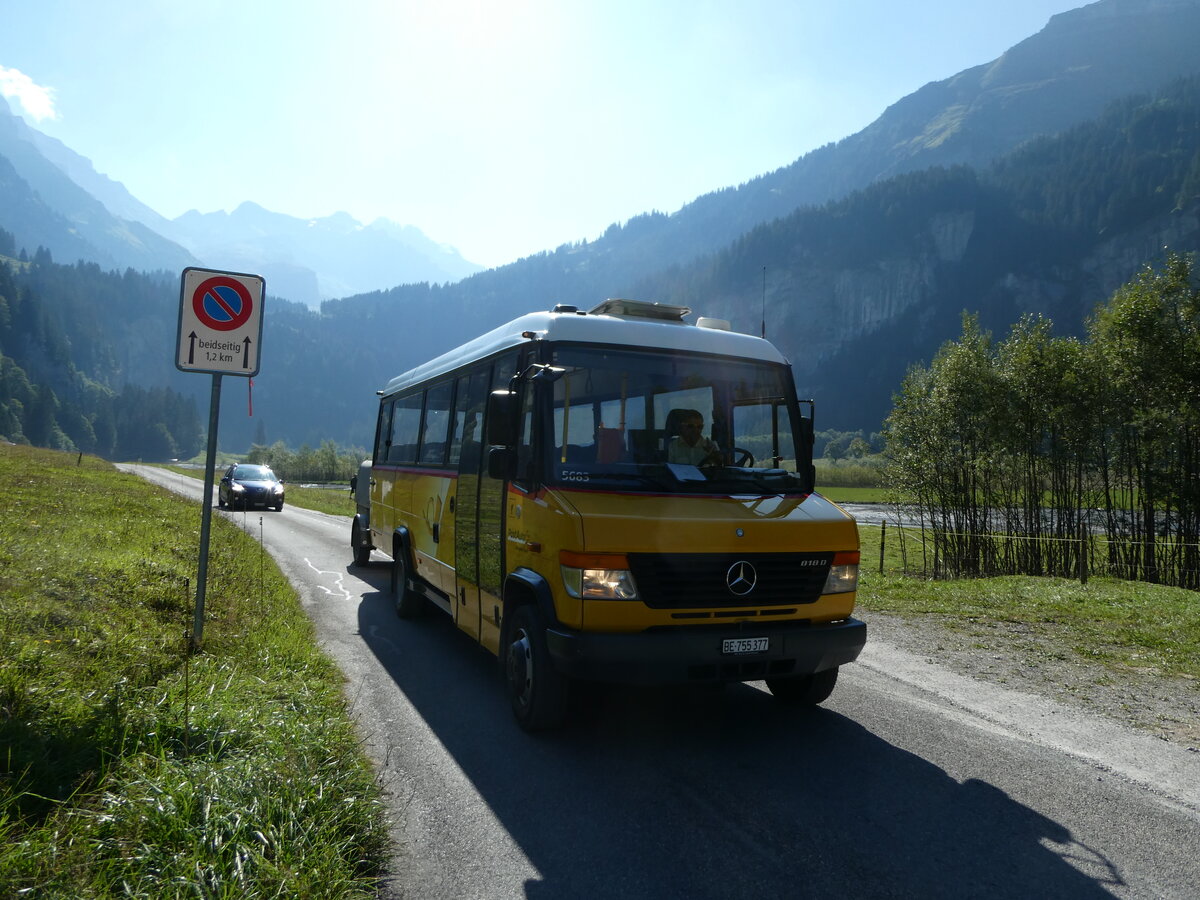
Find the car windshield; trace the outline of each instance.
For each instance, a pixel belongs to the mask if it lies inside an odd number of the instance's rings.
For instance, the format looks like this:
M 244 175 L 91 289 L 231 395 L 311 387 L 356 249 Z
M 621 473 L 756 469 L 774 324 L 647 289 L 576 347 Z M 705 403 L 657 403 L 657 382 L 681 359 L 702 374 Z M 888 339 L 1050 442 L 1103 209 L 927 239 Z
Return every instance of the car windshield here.
M 784 364 L 656 351 L 619 350 L 567 345 L 555 348 L 552 361 L 562 372 L 553 383 L 551 407 L 543 419 L 549 463 L 546 480 L 555 485 L 672 493 L 806 493 L 810 491 L 811 444 L 802 438 L 790 371 Z
M 273 481 L 277 480 L 272 470 L 265 466 L 244 464 L 236 466 L 231 476 L 236 480 L 259 481 Z

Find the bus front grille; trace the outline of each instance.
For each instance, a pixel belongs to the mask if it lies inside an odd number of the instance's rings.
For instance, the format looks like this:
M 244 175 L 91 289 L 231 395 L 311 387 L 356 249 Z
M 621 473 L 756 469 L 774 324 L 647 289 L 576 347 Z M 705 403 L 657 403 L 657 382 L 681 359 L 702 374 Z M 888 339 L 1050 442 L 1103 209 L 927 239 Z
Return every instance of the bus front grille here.
M 722 607 L 756 607 L 813 603 L 819 598 L 832 564 L 832 552 L 818 553 L 720 554 L 629 554 L 628 559 L 641 599 L 651 608 L 688 609 Z

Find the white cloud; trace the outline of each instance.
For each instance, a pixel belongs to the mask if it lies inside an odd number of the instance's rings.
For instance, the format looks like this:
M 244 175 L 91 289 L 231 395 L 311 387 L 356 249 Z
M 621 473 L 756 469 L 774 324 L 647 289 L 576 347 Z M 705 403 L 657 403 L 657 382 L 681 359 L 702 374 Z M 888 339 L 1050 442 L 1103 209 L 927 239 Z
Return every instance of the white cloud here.
M 29 76 L 20 71 L 0 66 L 0 94 L 7 98 L 15 98 L 24 112 L 38 122 L 48 119 L 57 120 L 58 114 L 54 107 L 54 89 L 37 85 Z

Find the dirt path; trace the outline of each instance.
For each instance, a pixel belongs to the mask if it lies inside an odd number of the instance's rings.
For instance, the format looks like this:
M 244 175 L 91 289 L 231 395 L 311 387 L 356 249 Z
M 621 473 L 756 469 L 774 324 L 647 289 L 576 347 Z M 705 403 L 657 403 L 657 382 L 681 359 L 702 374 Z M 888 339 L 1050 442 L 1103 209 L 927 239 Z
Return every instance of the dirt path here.
M 1019 623 L 967 623 L 932 614 L 908 619 L 859 608 L 857 614 L 867 622 L 873 636 L 960 674 L 1051 699 L 1104 717 L 1200 753 L 1200 683 L 1196 679 L 1163 677 L 1151 671 L 1117 674 L 1099 665 L 1068 658 L 1049 641 Z

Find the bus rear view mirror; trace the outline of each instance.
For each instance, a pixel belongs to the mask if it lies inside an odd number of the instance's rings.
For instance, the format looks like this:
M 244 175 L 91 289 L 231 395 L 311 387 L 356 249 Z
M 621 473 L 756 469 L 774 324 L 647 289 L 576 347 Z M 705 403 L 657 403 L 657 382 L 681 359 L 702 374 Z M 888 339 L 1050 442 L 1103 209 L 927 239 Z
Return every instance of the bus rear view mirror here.
M 492 479 L 507 480 L 512 477 L 516 458 L 515 450 L 505 447 L 491 448 L 488 454 L 488 474 Z
M 815 436 L 813 418 L 801 416 L 798 423 L 802 439 L 805 443 L 811 445 Z
M 518 414 L 517 393 L 506 390 L 497 390 L 490 393 L 488 401 L 486 434 L 487 442 L 491 446 L 512 447 L 518 443 L 517 427 L 518 423 Z

